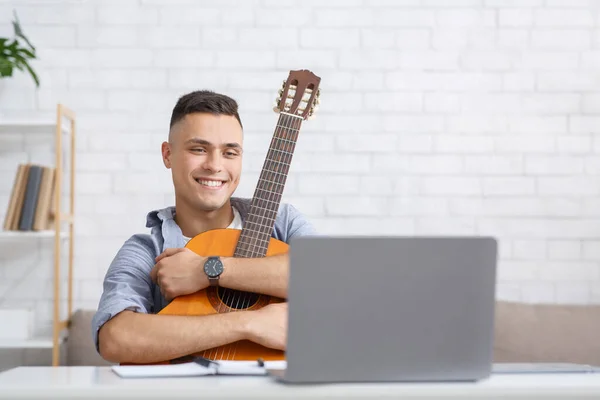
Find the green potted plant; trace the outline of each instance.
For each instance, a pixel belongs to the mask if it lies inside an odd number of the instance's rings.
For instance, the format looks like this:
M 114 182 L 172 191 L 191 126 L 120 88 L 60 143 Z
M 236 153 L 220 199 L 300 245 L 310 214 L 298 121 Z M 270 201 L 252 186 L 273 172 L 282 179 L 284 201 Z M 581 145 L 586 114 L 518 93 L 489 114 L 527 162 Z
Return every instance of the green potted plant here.
M 14 30 L 14 36 L 11 38 L 6 38 L 0 37 L 0 78 L 11 77 L 16 69 L 29 72 L 37 87 L 39 87 L 39 78 L 29 63 L 29 61 L 36 58 L 36 49 L 30 42 L 25 35 L 20 25 L 16 12 L 14 13 L 15 20 L 12 22 Z

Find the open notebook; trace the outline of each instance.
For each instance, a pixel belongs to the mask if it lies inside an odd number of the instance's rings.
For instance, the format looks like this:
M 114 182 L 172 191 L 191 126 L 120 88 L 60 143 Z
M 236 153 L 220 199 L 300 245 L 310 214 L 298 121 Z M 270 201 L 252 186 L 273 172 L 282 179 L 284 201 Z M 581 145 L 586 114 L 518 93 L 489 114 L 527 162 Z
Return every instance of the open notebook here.
M 267 369 L 285 369 L 287 365 L 287 361 L 265 361 L 262 366 L 258 361 L 226 361 L 210 362 L 210 364 L 200 363 L 193 361 L 179 364 L 159 365 L 138 365 L 112 366 L 113 371 L 122 378 L 144 378 L 167 377 L 188 377 L 212 375 L 252 375 L 259 376 L 267 374 Z

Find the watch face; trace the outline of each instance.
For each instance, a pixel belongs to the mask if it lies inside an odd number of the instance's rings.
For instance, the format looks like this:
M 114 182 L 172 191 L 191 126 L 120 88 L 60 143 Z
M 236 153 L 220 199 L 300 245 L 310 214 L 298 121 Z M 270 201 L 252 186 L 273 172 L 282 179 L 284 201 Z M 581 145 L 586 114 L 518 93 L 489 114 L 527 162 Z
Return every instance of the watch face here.
M 211 258 L 206 261 L 204 265 L 204 270 L 206 274 L 210 277 L 215 277 L 219 276 L 222 272 L 223 270 L 223 266 L 221 261 L 217 259 L 213 259 Z

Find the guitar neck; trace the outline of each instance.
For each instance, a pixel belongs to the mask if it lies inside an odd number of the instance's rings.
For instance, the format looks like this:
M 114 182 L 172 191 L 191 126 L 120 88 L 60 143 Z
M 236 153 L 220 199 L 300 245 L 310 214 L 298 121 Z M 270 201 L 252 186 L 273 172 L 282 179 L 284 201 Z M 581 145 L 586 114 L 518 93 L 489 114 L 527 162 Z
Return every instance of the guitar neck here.
M 274 224 L 280 204 L 302 120 L 303 119 L 286 113 L 281 113 L 259 178 L 251 204 L 251 207 L 243 227 L 234 255 L 236 257 L 265 257 L 272 233 Z

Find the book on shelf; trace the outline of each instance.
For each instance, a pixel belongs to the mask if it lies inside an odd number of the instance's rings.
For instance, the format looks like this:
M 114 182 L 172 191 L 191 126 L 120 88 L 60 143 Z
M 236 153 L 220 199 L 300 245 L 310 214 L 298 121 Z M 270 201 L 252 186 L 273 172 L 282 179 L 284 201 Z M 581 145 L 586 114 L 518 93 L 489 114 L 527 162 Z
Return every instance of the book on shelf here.
M 53 167 L 35 164 L 20 164 L 17 168 L 5 218 L 3 228 L 8 231 L 40 231 L 50 229 L 53 221 L 54 213 L 53 206 L 56 194 L 55 187 L 55 181 L 56 169 Z

